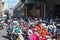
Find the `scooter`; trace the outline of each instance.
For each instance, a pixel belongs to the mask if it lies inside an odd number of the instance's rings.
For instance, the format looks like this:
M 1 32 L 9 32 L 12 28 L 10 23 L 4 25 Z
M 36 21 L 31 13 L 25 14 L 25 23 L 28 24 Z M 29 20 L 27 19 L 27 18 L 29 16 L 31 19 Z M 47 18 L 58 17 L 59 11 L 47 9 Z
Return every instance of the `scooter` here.
M 22 35 L 24 34 L 17 33 L 13 34 L 15 35 L 15 40 L 21 40 L 22 39 Z M 20 35 L 21 38 L 19 38 Z
M 9 40 L 19 40 L 19 33 L 10 33 L 9 36 Z
M 11 33 L 9 37 L 9 40 L 14 40 L 14 34 Z
M 14 34 L 11 32 L 13 32 L 12 27 L 7 27 L 7 38 L 10 40 L 14 40 Z
M 9 32 L 9 40 L 14 40 L 14 32 L 13 34 L 11 29 Z

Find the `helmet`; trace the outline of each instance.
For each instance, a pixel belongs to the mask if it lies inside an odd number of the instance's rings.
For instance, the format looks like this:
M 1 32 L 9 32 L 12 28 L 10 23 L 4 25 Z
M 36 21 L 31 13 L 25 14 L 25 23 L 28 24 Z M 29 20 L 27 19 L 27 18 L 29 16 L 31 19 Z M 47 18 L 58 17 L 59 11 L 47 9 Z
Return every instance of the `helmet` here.
M 9 23 L 11 20 L 8 20 Z

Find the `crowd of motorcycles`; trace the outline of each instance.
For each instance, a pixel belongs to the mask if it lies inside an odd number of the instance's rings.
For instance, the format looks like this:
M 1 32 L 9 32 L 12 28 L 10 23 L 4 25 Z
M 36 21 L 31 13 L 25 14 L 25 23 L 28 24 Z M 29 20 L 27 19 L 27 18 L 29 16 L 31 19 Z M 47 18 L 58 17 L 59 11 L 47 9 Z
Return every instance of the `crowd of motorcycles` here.
M 13 20 L 8 20 L 8 22 L 6 26 L 7 38 L 10 40 L 23 40 L 21 39 L 23 38 L 19 39 L 19 35 L 23 36 L 24 39 L 29 40 L 28 38 L 28 34 L 25 32 L 24 34 L 24 30 L 25 31 L 23 27 L 22 28 L 21 29 L 23 33 L 19 34 L 21 33 L 17 33 L 13 32 L 13 28 L 15 27 L 18 22 L 19 24 L 19 28 L 21 24 L 23 26 L 25 25 L 32 26 L 34 26 L 34 23 L 30 23 L 32 24 L 30 25 L 29 24 L 27 20 L 25 22 L 24 19 L 20 19 L 20 21 L 16 19 Z M 35 18 L 36 22 L 38 22 L 37 19 L 36 20 Z M 3 28 L 3 27 L 2 26 L 2 28 Z M 59 32 L 59 34 L 60 34 L 60 33 Z M 26 37 L 26 35 L 27 35 L 27 36 Z

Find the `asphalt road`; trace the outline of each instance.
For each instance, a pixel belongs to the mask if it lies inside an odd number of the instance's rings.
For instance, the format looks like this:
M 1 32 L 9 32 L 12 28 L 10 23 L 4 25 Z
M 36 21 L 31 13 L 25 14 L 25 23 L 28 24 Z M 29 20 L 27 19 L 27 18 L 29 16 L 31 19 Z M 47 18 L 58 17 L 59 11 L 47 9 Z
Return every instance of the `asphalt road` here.
M 7 39 L 6 38 L 6 28 L 1 30 L 0 31 L 0 40 L 9 40 Z

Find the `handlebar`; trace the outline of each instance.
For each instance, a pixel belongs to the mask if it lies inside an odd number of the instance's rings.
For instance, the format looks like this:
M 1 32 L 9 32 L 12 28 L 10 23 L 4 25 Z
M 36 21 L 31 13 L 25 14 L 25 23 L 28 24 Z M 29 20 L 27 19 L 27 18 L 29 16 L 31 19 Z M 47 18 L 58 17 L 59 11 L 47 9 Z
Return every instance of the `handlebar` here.
M 16 34 L 22 34 L 20 33 L 13 33 Z
M 19 35 L 20 34 L 21 35 L 25 33 L 11 33 L 14 34 L 18 34 Z

